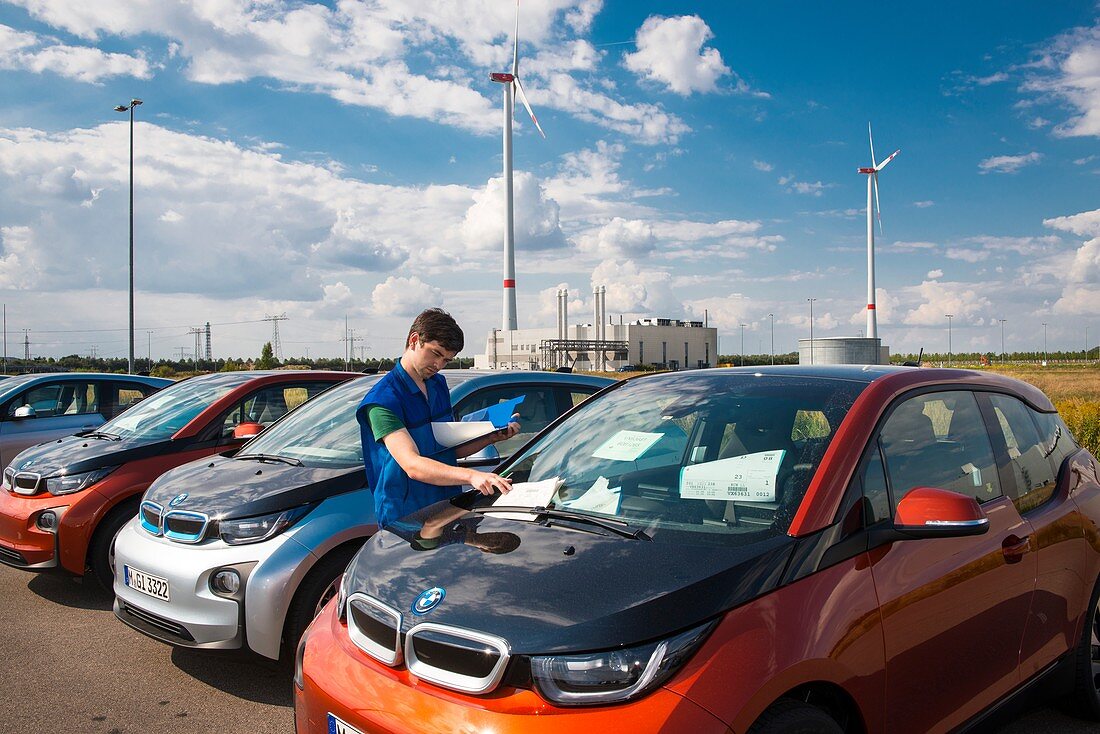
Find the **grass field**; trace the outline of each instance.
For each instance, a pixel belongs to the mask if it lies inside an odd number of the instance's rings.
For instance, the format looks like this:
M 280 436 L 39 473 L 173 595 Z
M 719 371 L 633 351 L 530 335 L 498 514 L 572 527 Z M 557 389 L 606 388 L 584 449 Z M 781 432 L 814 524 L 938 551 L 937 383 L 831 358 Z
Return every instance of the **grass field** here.
M 1011 365 L 987 367 L 981 369 L 1000 373 L 1035 385 L 1049 397 L 1079 443 L 1090 450 L 1096 456 L 1100 456 L 1100 367 L 1095 364 L 1070 365 L 1042 367 L 1038 365 Z M 643 373 L 599 373 L 615 380 Z

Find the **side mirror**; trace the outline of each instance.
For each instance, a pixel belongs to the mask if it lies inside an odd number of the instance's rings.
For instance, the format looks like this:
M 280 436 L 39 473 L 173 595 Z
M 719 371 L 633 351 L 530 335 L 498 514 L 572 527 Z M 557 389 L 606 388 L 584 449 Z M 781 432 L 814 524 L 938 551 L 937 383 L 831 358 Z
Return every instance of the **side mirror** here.
M 929 487 L 918 487 L 913 489 L 899 502 L 894 519 L 894 529 L 905 536 L 916 539 L 927 538 L 960 537 L 984 534 L 988 529 L 990 522 L 974 498 L 947 490 Z
M 264 430 L 265 426 L 259 423 L 253 422 L 242 422 L 235 427 L 233 431 L 233 436 L 234 440 L 245 440 L 250 439 L 256 436 Z
M 491 444 L 476 453 L 458 460 L 458 464 L 462 466 L 495 466 L 501 459 L 498 451 L 495 445 Z
M 13 415 L 13 419 L 19 419 L 36 418 L 36 411 L 31 405 L 24 405 L 23 406 L 17 407 Z

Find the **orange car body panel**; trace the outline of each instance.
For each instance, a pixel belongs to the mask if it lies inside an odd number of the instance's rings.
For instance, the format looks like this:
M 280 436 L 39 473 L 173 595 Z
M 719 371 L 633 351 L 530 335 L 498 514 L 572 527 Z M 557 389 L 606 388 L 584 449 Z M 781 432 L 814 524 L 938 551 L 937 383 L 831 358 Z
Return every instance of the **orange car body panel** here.
M 729 730 L 719 719 L 677 693 L 663 688 L 634 703 L 604 707 L 562 708 L 551 705 L 530 690 L 503 687 L 487 696 L 468 696 L 417 681 L 406 669 L 391 669 L 370 658 L 351 643 L 345 626 L 336 619 L 334 604 L 328 604 L 309 629 L 305 658 L 310 673 L 305 677 L 306 696 L 295 687 L 296 699 L 295 713 L 297 734 L 327 734 L 329 712 L 366 734 L 451 734 L 455 732 L 484 732 L 526 734 L 541 732 L 640 731 L 663 727 L 668 731 L 698 734 L 725 734 Z M 370 701 L 385 701 L 385 707 L 371 707 Z

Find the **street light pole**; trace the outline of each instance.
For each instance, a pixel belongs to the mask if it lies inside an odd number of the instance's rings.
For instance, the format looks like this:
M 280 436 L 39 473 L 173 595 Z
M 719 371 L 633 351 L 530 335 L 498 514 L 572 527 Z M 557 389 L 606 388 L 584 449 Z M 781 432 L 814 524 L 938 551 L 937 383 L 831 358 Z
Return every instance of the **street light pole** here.
M 813 325 L 813 302 L 817 300 L 816 298 L 806 298 L 810 305 L 810 364 L 814 365 L 814 348 Z
M 1004 324 L 1006 321 L 1006 319 L 997 319 L 1000 323 L 1001 331 L 1001 364 L 1004 365 L 1005 361 L 1004 338 Z
M 128 105 L 119 105 L 114 108 L 117 112 L 129 112 L 129 260 L 129 345 L 128 368 L 129 375 L 134 373 L 134 356 L 135 350 L 134 327 L 134 204 L 134 108 L 142 104 L 142 100 L 133 98 Z
M 949 343 L 948 346 L 948 366 L 950 367 L 952 363 L 952 321 L 954 314 L 945 314 L 945 316 L 948 320 Z
M 770 360 L 771 364 L 774 365 L 774 315 L 773 313 L 769 313 L 770 327 L 770 343 L 771 341 L 770 352 L 771 357 Z
M 742 323 L 740 324 L 741 334 L 741 338 L 740 361 L 740 366 L 744 367 L 744 332 L 746 324 Z

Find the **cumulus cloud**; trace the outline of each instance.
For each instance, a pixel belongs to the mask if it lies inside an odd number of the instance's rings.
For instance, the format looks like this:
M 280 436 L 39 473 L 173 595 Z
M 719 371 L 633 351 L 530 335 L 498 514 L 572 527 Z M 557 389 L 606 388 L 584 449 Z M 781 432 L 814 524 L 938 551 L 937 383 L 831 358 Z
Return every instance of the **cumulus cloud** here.
M 606 305 L 609 313 L 621 313 L 628 316 L 654 315 L 658 314 L 676 317 L 683 312 L 683 305 L 672 284 L 671 273 L 649 265 L 640 265 L 632 260 L 605 260 L 592 271 L 591 286 L 606 285 Z
M 627 69 L 645 79 L 660 83 L 676 94 L 687 96 L 694 92 L 716 92 L 718 80 L 732 73 L 722 60 L 720 52 L 714 48 L 702 48 L 713 36 L 713 32 L 699 16 L 660 17 L 652 16 L 645 20 L 635 35 L 637 51 L 624 55 L 624 64 Z
M 794 175 L 780 177 L 778 180 L 779 185 L 785 187 L 788 193 L 795 193 L 820 197 L 824 189 L 832 187 L 832 184 L 825 184 L 820 181 L 810 182 L 798 181 Z
M 943 269 L 934 269 L 927 273 L 926 277 L 931 280 L 936 280 L 943 277 L 944 273 Z
M 490 0 L 441 3 L 424 0 L 379 0 L 369 3 L 340 0 L 332 4 L 274 0 L 258 3 L 212 0 L 201 3 L 89 3 L 82 0 L 14 0 L 39 21 L 104 46 L 115 38 L 159 37 L 167 40 L 169 58 L 181 60 L 184 74 L 195 83 L 218 85 L 268 78 L 288 90 L 324 94 L 344 104 L 380 109 L 391 115 L 420 118 L 486 135 L 499 130 L 499 103 L 493 87 L 473 86 L 470 68 L 506 68 L 511 58 L 515 6 Z M 530 63 L 524 86 L 535 107 L 556 109 L 648 144 L 674 142 L 690 129 L 679 117 L 654 104 L 624 102 L 602 87 L 595 71 L 605 54 L 575 35 L 587 33 L 602 4 L 596 0 L 549 0 L 524 6 L 520 52 Z M 90 48 L 57 47 L 38 62 L 87 80 L 122 73 L 146 77 L 150 67 L 142 56 L 126 57 Z M 9 57 L 37 53 L 24 37 L 8 38 Z
M 1083 236 L 1100 236 L 1100 209 L 1099 209 L 1068 216 L 1055 217 L 1043 220 L 1045 226 Z
M 767 162 L 758 160 L 753 160 L 753 166 L 756 170 L 764 172 L 770 172 L 774 169 L 773 165 Z
M 33 33 L 18 31 L 8 26 L 0 24 L 0 69 L 23 70 L 37 73 L 50 72 L 79 81 L 97 84 L 110 77 L 127 76 L 145 80 L 152 76 L 151 66 L 142 53 L 132 55 L 103 51 L 94 47 L 66 45 L 55 39 Z
M 560 206 L 546 192 L 536 177 L 529 172 L 514 172 L 513 182 L 515 246 L 517 250 L 544 250 L 560 248 L 567 244 L 560 225 Z M 477 251 L 502 250 L 504 242 L 504 222 L 502 214 L 505 208 L 505 187 L 503 177 L 490 179 L 485 188 L 474 195 L 474 202 L 467 211 L 462 227 L 463 239 L 470 248 Z
M 907 289 L 906 295 L 919 303 L 916 306 L 907 310 L 902 320 L 904 324 L 914 326 L 938 326 L 945 323 L 945 313 L 952 313 L 960 324 L 970 322 L 978 318 L 992 306 L 991 301 L 983 294 L 987 290 L 982 286 L 977 286 L 972 284 L 929 280 L 911 289 Z
M 40 279 L 41 271 L 38 255 L 39 249 L 35 246 L 33 230 L 25 226 L 0 226 L 0 287 L 16 290 L 25 290 L 35 287 Z
M 413 317 L 425 308 L 426 304 L 439 305 L 443 304 L 443 291 L 439 288 L 426 283 L 416 276 L 407 278 L 391 276 L 374 288 L 371 299 L 372 309 L 375 313 L 386 316 L 398 316 Z
M 1038 93 L 1040 97 L 1063 103 L 1075 112 L 1071 117 L 1053 128 L 1054 134 L 1061 137 L 1100 136 L 1100 22 L 1090 27 L 1077 28 L 1054 39 L 1031 67 L 1033 71 L 1024 84 L 1024 90 Z
M 1031 152 L 1026 154 L 998 156 L 987 158 L 978 163 L 979 174 L 998 173 L 1006 173 L 1010 174 L 1018 172 L 1021 168 L 1038 163 L 1043 156 L 1037 152 Z

